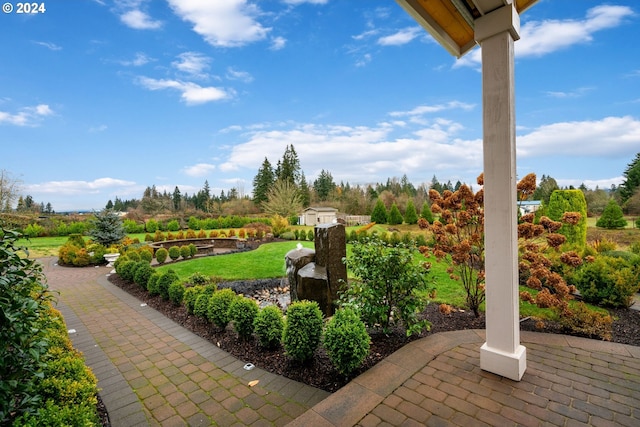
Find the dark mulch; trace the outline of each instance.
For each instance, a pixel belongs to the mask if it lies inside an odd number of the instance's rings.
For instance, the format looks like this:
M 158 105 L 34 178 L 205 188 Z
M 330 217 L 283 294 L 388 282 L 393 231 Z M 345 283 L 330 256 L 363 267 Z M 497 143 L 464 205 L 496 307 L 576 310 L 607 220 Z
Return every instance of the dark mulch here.
M 484 315 L 476 319 L 471 311 L 456 310 L 447 315 L 440 313 L 438 304 L 430 304 L 423 314 L 431 323 L 430 331 L 407 338 L 403 331 L 396 330 L 389 334 L 372 333 L 370 353 L 359 370 L 347 378 L 336 372 L 323 349 L 319 349 L 312 361 L 304 365 L 291 361 L 284 353 L 284 349 L 269 351 L 262 349 L 254 338 L 246 341 L 239 340 L 236 334 L 229 328 L 222 330 L 188 313 L 184 307 L 177 307 L 170 302 L 162 300 L 159 296 L 150 297 L 147 292 L 137 285 L 125 282 L 116 275 L 110 275 L 109 280 L 174 321 L 214 344 L 245 362 L 249 362 L 268 371 L 333 393 L 350 381 L 349 380 L 367 370 L 383 359 L 411 341 L 439 332 L 467 329 L 485 329 Z M 614 342 L 640 346 L 640 312 L 632 310 L 618 309 L 610 311 L 614 317 L 612 340 Z M 541 332 L 534 320 L 521 321 L 521 330 L 536 331 Z M 547 322 L 542 332 L 568 333 L 557 325 Z

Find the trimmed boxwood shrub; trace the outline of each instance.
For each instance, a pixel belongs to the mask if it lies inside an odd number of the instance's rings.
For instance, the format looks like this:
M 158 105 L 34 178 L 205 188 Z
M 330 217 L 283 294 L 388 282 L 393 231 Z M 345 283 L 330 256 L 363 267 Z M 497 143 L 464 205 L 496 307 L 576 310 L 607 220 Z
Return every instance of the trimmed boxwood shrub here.
M 175 281 L 169 285 L 168 292 L 169 300 L 175 304 L 173 305 L 181 305 L 185 291 L 185 287 L 180 281 Z
M 166 260 L 168 256 L 168 251 L 164 248 L 161 248 L 157 249 L 155 254 L 157 262 L 161 264 L 163 264 Z
M 323 339 L 323 343 L 326 350 L 332 363 L 338 372 L 346 376 L 350 375 L 353 371 L 360 367 L 363 361 L 368 354 L 370 346 L 370 338 L 364 324 L 356 313 L 350 308 L 345 307 L 336 311 L 334 315 L 327 324 Z
M 116 273 L 118 273 L 122 278 L 124 280 L 128 282 L 133 282 L 135 275 L 135 271 L 137 267 L 137 262 L 130 259 L 118 265 L 116 269 Z
M 188 245 L 182 245 L 180 248 L 180 256 L 184 259 L 190 258 L 191 252 Z
M 153 271 L 155 272 L 148 278 L 147 285 L 147 289 L 149 293 L 149 295 L 153 296 L 155 295 L 159 295 L 158 279 L 160 278 L 161 274 L 161 273 L 157 271 Z
M 302 362 L 311 359 L 320 342 L 323 322 L 322 313 L 316 301 L 298 301 L 293 303 L 288 307 L 284 331 L 283 332 L 283 343 L 287 355 L 293 359 Z
M 159 295 L 165 300 L 169 300 L 169 295 L 168 291 L 170 284 L 180 279 L 177 273 L 173 270 L 169 269 L 158 278 L 157 287 L 158 287 Z
M 215 284 L 209 284 L 205 285 L 199 285 L 188 287 L 185 290 L 182 301 L 185 306 L 190 314 L 194 314 L 195 304 L 197 299 L 200 294 L 205 294 L 209 297 L 215 292 L 217 288 Z M 206 311 L 205 314 L 203 317 L 206 317 Z M 207 306 L 208 304 L 208 297 L 207 299 Z
M 193 313 L 195 316 L 206 319 L 207 317 L 209 301 L 211 296 L 204 293 L 199 293 L 195 299 Z
M 233 324 L 234 329 L 238 334 L 240 338 L 245 339 L 251 336 L 254 330 L 254 322 L 259 310 L 258 306 L 255 300 L 242 296 L 238 296 L 233 299 L 229 307 L 229 317 Z
M 270 305 L 261 309 L 258 313 L 254 321 L 254 329 L 261 346 L 267 349 L 274 349 L 280 345 L 284 327 L 284 320 L 282 312 L 277 306 Z
M 180 248 L 177 246 L 173 246 L 169 248 L 169 256 L 173 262 L 174 261 L 177 260 L 180 256 Z
M 229 308 L 232 302 L 237 296 L 233 290 L 228 288 L 227 288 L 216 291 L 212 294 L 208 302 L 207 315 L 208 320 L 210 321 L 220 328 L 225 328 L 230 321 Z
M 192 244 L 189 244 L 190 257 L 194 257 L 197 253 L 197 248 L 195 244 L 191 243 Z
M 137 267 L 134 274 L 134 282 L 146 290 L 148 285 L 148 280 L 155 271 L 155 269 L 146 261 L 142 260 L 137 263 Z

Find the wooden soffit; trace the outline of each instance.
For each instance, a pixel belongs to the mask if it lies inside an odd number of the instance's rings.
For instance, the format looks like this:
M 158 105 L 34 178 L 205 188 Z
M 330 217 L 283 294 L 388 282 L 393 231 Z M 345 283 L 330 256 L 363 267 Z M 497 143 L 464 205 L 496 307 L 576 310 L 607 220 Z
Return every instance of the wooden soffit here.
M 507 5 L 514 4 L 517 12 L 521 13 L 534 4 L 538 0 L 395 0 L 402 7 L 446 49 L 454 56 L 460 57 L 472 49 L 476 44 L 474 36 L 474 23 L 476 19 L 501 7 Z

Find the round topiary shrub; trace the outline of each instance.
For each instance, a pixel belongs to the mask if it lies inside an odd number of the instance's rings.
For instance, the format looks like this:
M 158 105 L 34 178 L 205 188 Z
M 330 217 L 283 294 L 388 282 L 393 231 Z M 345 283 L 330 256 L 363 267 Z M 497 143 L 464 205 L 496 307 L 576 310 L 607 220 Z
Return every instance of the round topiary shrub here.
M 229 307 L 229 317 L 233 324 L 234 329 L 238 334 L 239 337 L 243 339 L 250 337 L 254 330 L 254 322 L 259 310 L 258 306 L 255 300 L 242 296 L 238 296 L 233 299 Z
M 323 340 L 324 346 L 332 363 L 338 372 L 346 376 L 350 375 L 354 370 L 361 366 L 362 362 L 368 354 L 370 345 L 370 338 L 364 324 L 356 313 L 351 308 L 342 308 L 337 311 L 327 324 Z
M 134 249 L 130 249 L 126 251 L 126 254 L 129 259 L 137 262 L 141 260 L 141 259 L 140 255 L 138 251 Z
M 228 288 L 227 288 L 216 291 L 212 294 L 209 300 L 207 311 L 207 318 L 218 327 L 225 328 L 230 321 L 229 308 L 232 302 L 237 296 L 233 290 Z
M 164 248 L 159 248 L 156 252 L 155 254 L 157 262 L 161 264 L 163 264 L 166 260 L 168 256 L 168 251 Z
M 165 300 L 169 299 L 168 287 L 169 289 L 170 284 L 179 279 L 178 275 L 173 270 L 169 269 L 169 270 L 162 274 L 158 279 L 157 287 L 158 285 L 159 295 Z
M 137 266 L 137 262 L 130 259 L 118 265 L 118 267 L 115 272 L 118 273 L 122 279 L 128 282 L 134 282 L 135 270 Z
M 284 331 L 283 332 L 283 342 L 285 350 L 288 356 L 295 360 L 302 362 L 311 359 L 320 342 L 323 322 L 322 313 L 316 301 L 299 301 L 293 303 L 288 307 Z
M 177 260 L 180 256 L 180 248 L 177 246 L 171 246 L 168 253 L 172 261 L 173 261 Z
M 188 245 L 182 245 L 180 248 L 180 256 L 184 259 L 185 259 L 189 258 L 191 253 Z
M 137 266 L 134 275 L 134 282 L 140 286 L 144 289 L 147 289 L 148 281 L 151 276 L 156 270 L 146 261 L 142 260 L 137 262 Z
M 147 263 L 151 263 L 151 262 L 153 258 L 153 252 L 152 248 L 148 247 L 143 247 L 139 252 L 140 259 L 147 262 Z
M 278 307 L 271 305 L 263 308 L 259 311 L 254 321 L 254 330 L 259 339 L 260 345 L 267 349 L 276 349 L 281 343 L 284 326 L 284 320 L 282 312 Z
M 197 248 L 195 244 L 191 243 L 188 247 L 189 247 L 190 255 L 188 256 L 193 257 L 197 254 Z
M 159 295 L 159 292 L 160 293 L 158 285 L 158 280 L 162 274 L 157 271 L 154 271 L 154 272 L 149 278 L 147 282 L 147 289 L 149 293 L 150 296 Z
M 194 304 L 193 314 L 198 317 L 207 319 L 209 301 L 211 296 L 204 293 L 199 293 L 196 298 Z
M 182 303 L 184 294 L 185 292 L 185 288 L 183 284 L 179 281 L 175 281 L 170 284 L 168 290 L 169 300 L 174 303 L 174 305 L 178 306 Z

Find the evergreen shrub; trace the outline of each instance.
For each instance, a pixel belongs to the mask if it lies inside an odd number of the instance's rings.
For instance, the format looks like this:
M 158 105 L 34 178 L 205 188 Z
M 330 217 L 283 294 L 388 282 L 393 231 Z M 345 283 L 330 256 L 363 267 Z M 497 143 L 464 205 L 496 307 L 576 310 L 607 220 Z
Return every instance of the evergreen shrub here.
M 159 291 L 159 295 L 165 300 L 169 300 L 169 295 L 168 291 L 170 284 L 180 279 L 177 274 L 174 270 L 170 269 L 163 273 L 162 273 L 158 279 L 157 286 Z
M 142 260 L 137 262 L 137 266 L 135 270 L 134 277 L 134 282 L 146 290 L 148 285 L 148 281 L 151 276 L 156 270 L 146 261 Z
M 282 312 L 277 306 L 270 305 L 261 309 L 258 313 L 254 321 L 254 329 L 261 346 L 267 349 L 275 349 L 281 344 L 284 325 L 284 320 Z
M 233 290 L 229 288 L 224 288 L 213 293 L 209 299 L 207 310 L 207 319 L 220 328 L 225 328 L 230 321 L 229 308 L 232 302 L 237 296 Z
M 629 307 L 632 301 L 633 294 L 638 291 L 639 267 L 631 265 L 623 258 L 600 255 L 592 262 L 585 263 L 573 276 L 573 282 L 580 292 L 586 302 L 615 307 Z
M 304 362 L 311 359 L 321 340 L 323 322 L 322 313 L 316 301 L 297 301 L 288 306 L 283 336 L 283 343 L 287 355 L 297 361 Z
M 184 259 L 190 258 L 191 252 L 188 245 L 182 245 L 180 248 L 180 256 Z
M 182 304 L 185 291 L 185 286 L 179 281 L 175 281 L 169 285 L 168 292 L 169 299 L 174 305 L 178 306 Z
M 168 256 L 168 251 L 164 248 L 161 248 L 157 249 L 155 254 L 157 262 L 161 264 L 163 264 L 166 260 Z
M 180 247 L 178 246 L 171 246 L 169 249 L 169 256 L 173 262 L 174 261 L 177 260 L 180 256 Z
M 255 300 L 242 296 L 238 296 L 234 298 L 229 306 L 229 317 L 238 336 L 243 339 L 250 337 L 254 330 L 254 321 L 259 311 L 259 308 Z
M 323 341 L 324 346 L 332 363 L 338 372 L 346 376 L 350 375 L 352 372 L 361 366 L 363 361 L 369 353 L 370 343 L 370 338 L 364 324 L 357 314 L 350 308 L 340 308 L 329 321 L 326 326 Z

